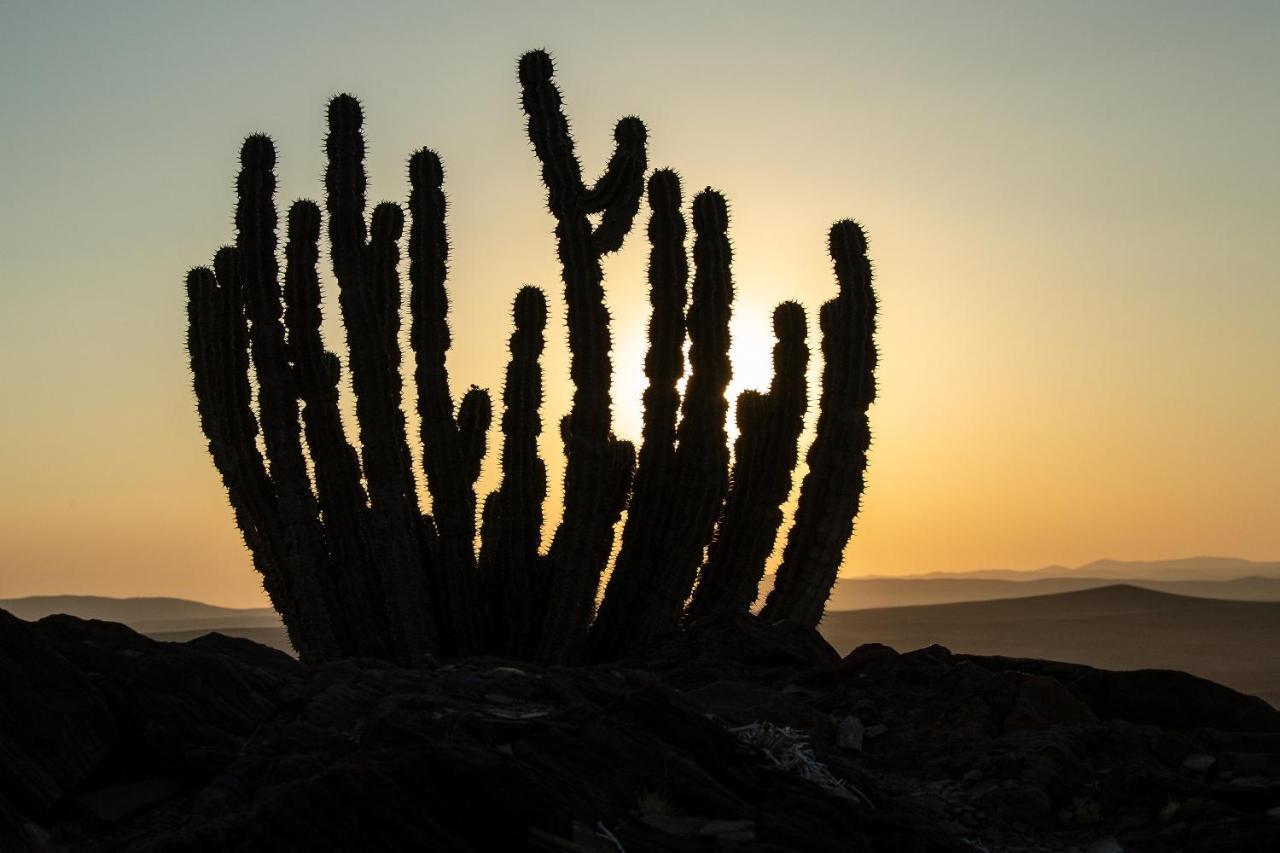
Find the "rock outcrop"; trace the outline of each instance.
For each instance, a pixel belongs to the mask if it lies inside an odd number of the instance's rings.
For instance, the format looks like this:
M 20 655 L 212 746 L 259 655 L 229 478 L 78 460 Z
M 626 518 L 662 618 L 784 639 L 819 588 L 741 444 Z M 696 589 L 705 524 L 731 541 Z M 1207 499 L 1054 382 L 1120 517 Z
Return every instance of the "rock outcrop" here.
M 1072 664 L 957 655 L 937 646 L 905 654 L 870 644 L 841 659 L 812 629 L 766 625 L 746 616 L 709 618 L 618 665 L 546 668 L 483 657 L 408 669 L 366 658 L 309 666 L 252 642 L 211 634 L 184 644 L 155 642 L 118 625 L 59 616 L 25 624 L 0 610 L 0 849 L 20 851 L 406 850 L 689 851 L 889 851 L 1014 850 L 1239 851 L 1280 849 L 1280 713 L 1262 701 L 1180 673 L 1110 673 Z

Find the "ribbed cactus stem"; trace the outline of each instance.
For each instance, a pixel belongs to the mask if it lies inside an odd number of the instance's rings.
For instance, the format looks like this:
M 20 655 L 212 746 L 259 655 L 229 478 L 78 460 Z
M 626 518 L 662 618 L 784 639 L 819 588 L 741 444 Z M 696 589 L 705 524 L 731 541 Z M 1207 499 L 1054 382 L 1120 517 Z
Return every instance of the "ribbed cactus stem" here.
M 461 651 L 477 651 L 484 632 L 474 553 L 476 499 L 474 487 L 480 460 L 473 458 L 477 451 L 484 456 L 483 432 L 487 429 L 487 416 L 477 445 L 474 424 L 468 421 L 469 432 L 463 434 L 464 415 L 473 420 L 480 414 L 478 398 L 468 405 L 465 396 L 456 420 L 445 359 L 451 344 L 447 315 L 449 306 L 446 285 L 449 246 L 445 220 L 447 203 L 443 190 L 444 169 L 436 152 L 421 148 L 409 160 L 411 228 L 408 241 L 411 321 L 410 340 L 415 356 L 415 371 L 426 483 L 432 497 L 433 519 L 439 538 L 440 563 L 437 569 L 438 600 L 452 602 L 439 619 L 448 629 L 447 647 Z
M 349 654 L 384 657 L 393 654 L 380 626 L 386 619 L 386 605 L 376 569 L 369 552 L 368 512 L 358 456 L 347 440 L 339 411 L 340 362 L 335 354 L 325 351 L 321 333 L 321 291 L 318 269 L 321 211 L 313 201 L 299 200 L 289 208 L 284 284 L 285 316 L 288 353 L 303 405 L 302 416 L 314 470 L 315 484 L 333 566 L 323 579 L 327 597 Z
M 276 255 L 275 152 L 271 140 L 262 134 L 248 137 L 241 148 L 241 169 L 237 177 L 236 242 L 253 365 L 258 382 L 258 400 L 269 471 L 279 504 L 279 523 L 290 562 L 286 568 L 301 629 L 319 655 L 338 654 L 342 646 L 328 611 L 322 576 L 330 571 L 328 552 L 302 449 L 296 386 L 289 366 L 285 345 Z
M 565 509 L 549 550 L 555 607 L 550 610 L 542 637 L 541 657 L 548 660 L 566 660 L 582 647 L 595 595 L 609 550 L 600 553 L 600 542 L 611 540 L 620 512 L 610 498 L 619 471 L 617 442 L 611 434 L 611 373 L 609 316 L 603 299 L 601 255 L 618 249 L 635 213 L 643 186 L 645 130 L 637 119 L 623 119 L 614 130 L 618 148 L 599 193 L 587 194 L 559 92 L 552 79 L 554 69 L 550 57 L 543 51 L 531 51 L 520 58 L 519 75 L 529 138 L 541 163 L 543 180 L 548 190 L 548 208 L 557 221 L 556 238 L 565 291 L 573 400 L 566 440 Z M 601 230 L 593 229 L 587 212 L 603 210 Z
M 409 661 L 435 649 L 435 627 L 428 603 L 427 554 L 401 408 L 400 352 L 398 339 L 399 317 L 398 239 L 403 227 L 403 215 L 397 205 L 380 205 L 373 214 L 372 240 L 367 242 L 364 224 L 365 189 L 363 119 L 357 100 L 341 94 L 330 101 L 326 181 L 329 232 L 334 273 L 338 279 L 341 311 L 348 334 L 350 365 L 365 473 L 371 505 L 370 526 L 377 550 L 376 559 L 388 605 L 393 611 L 390 622 L 398 658 Z
M 539 289 L 527 285 L 518 292 L 513 306 L 514 329 L 509 346 L 511 355 L 503 391 L 504 411 L 501 422 L 503 437 L 501 457 L 503 476 L 499 489 L 486 501 L 485 539 L 481 553 L 481 567 L 493 613 L 493 650 L 514 657 L 525 656 L 536 643 L 542 591 L 538 554 L 546 488 L 545 465 L 538 455 L 538 437 L 541 432 L 542 373 L 540 359 L 544 347 L 547 310 L 545 297 Z
M 618 658 L 640 647 L 648 639 L 677 629 L 728 487 L 728 454 L 725 424 L 727 405 L 724 395 L 731 378 L 729 321 L 733 292 L 730 268 L 732 254 L 727 234 L 728 212 L 724 197 L 709 188 L 696 196 L 693 205 L 695 275 L 686 325 L 690 341 L 690 374 L 682 404 L 671 483 L 661 492 L 660 535 L 651 547 L 650 558 L 615 567 L 619 595 L 607 595 L 593 630 L 591 656 L 602 658 Z M 618 577 L 625 570 L 630 577 Z
M 795 620 L 811 626 L 818 625 L 838 571 L 861 502 L 870 436 L 867 410 L 875 398 L 875 370 L 877 359 L 875 343 L 876 302 L 864 233 L 856 223 L 847 220 L 836 223 L 830 231 L 829 247 L 839 285 L 839 296 L 823 305 L 820 317 L 823 355 L 822 390 L 816 436 L 807 456 L 809 470 L 803 481 L 793 526 L 790 531 L 773 591 L 769 594 L 761 615 L 770 621 Z
M 281 614 L 291 643 L 304 659 L 317 657 L 302 632 L 283 567 L 285 557 L 276 522 L 278 508 L 265 465 L 255 441 L 258 429 L 251 407 L 248 374 L 247 332 L 235 269 L 234 249 L 223 249 L 233 257 L 223 268 L 232 270 L 221 284 L 212 270 L 201 266 L 190 271 L 186 280 L 188 303 L 188 348 L 202 430 L 208 441 L 208 448 L 228 494 L 234 515 L 272 605 Z
M 661 559 L 665 509 L 674 485 L 676 423 L 681 402 L 677 385 L 684 369 L 685 310 L 687 301 L 688 261 L 684 244 L 687 230 L 683 214 L 679 176 L 670 169 L 657 170 L 648 181 L 648 203 L 651 213 L 647 230 L 650 247 L 648 274 L 650 295 L 649 344 L 645 359 L 645 372 L 649 382 L 643 394 L 643 437 L 620 551 L 600 611 L 591 630 L 588 655 L 593 659 L 610 659 L 629 629 L 628 608 L 643 592 L 654 570 L 654 560 Z
M 737 406 L 738 437 L 729 493 L 687 614 L 689 620 L 715 614 L 747 612 L 755 598 L 783 518 L 781 507 L 791 492 L 793 470 L 798 460 L 798 443 L 807 406 L 806 373 L 809 355 L 804 310 L 797 302 L 785 302 L 775 309 L 773 323 L 777 341 L 773 353 L 774 373 L 768 394 L 746 391 L 739 396 Z

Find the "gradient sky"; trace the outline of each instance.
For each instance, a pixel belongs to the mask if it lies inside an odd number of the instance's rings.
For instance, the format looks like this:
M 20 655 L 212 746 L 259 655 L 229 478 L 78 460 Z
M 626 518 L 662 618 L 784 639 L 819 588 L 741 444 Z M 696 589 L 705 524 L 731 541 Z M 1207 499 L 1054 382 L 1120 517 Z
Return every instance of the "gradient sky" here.
M 510 298 L 524 281 L 546 288 L 555 314 L 547 357 L 549 424 L 567 408 L 569 386 L 558 269 L 537 166 L 525 140 L 513 63 L 530 46 L 551 48 L 588 174 L 603 165 L 614 119 L 633 112 L 649 124 L 652 164 L 677 167 L 690 191 L 713 184 L 731 199 L 736 256 L 735 381 L 731 392 L 768 385 L 769 307 L 791 297 L 811 311 L 835 292 L 823 241 L 832 220 L 851 215 L 868 228 L 882 301 L 880 390 L 868 493 L 843 571 L 891 574 L 1214 553 L 1280 559 L 1280 156 L 1280 3 L 539 3 L 535 4 L 88 2 L 2 0 L 0 21 L 0 597 L 47 593 L 181 595 L 234 606 L 264 602 L 198 427 L 184 353 L 183 273 L 228 240 L 238 142 L 250 130 L 272 133 L 280 151 L 281 200 L 318 196 L 325 99 L 346 90 L 365 100 L 372 199 L 406 199 L 405 157 L 428 144 L 445 158 L 451 207 L 454 387 L 501 387 Z M 614 325 L 618 432 L 639 437 L 645 246 L 640 232 L 605 267 Z M 543 452 L 560 465 L 555 430 L 547 431 Z

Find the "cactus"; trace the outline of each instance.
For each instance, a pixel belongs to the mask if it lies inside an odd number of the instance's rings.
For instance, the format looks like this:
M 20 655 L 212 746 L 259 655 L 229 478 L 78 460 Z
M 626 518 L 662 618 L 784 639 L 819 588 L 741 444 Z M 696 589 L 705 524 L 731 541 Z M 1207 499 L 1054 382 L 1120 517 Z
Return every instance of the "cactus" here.
M 351 652 L 367 656 L 389 657 L 393 652 L 382 633 L 374 628 L 384 616 L 384 597 L 370 550 L 369 520 L 359 458 L 347 440 L 339 412 L 338 385 L 342 368 L 336 355 L 326 351 L 320 334 L 321 316 L 318 266 L 321 213 L 316 203 L 300 199 L 289 210 L 283 294 L 288 341 L 287 349 L 300 397 L 307 445 L 311 448 L 317 492 L 332 563 L 327 577 L 331 590 L 331 615 L 339 622 Z M 354 571 L 337 567 L 354 567 Z
M 422 148 L 409 159 L 408 233 L 409 333 L 421 426 L 423 477 L 433 514 L 422 514 L 402 403 L 401 254 L 406 211 L 387 201 L 367 212 L 362 109 L 349 94 L 329 102 L 325 206 L 298 200 L 288 210 L 283 278 L 276 259 L 275 149 L 265 135 L 245 140 L 237 182 L 236 243 L 187 275 L 188 347 L 200 422 L 254 564 L 300 655 L 311 662 L 358 654 L 413 664 L 427 656 L 494 652 L 510 657 L 564 662 L 617 659 L 690 619 L 746 610 L 754 599 L 780 526 L 806 407 L 804 311 L 788 302 L 775 311 L 774 377 L 767 393 L 746 391 L 738 398 L 738 433 L 732 475 L 725 428 L 732 284 L 727 202 L 709 189 L 692 201 L 694 278 L 691 289 L 680 181 L 668 168 L 646 179 L 646 127 L 632 116 L 616 123 L 614 152 L 598 181 L 585 185 L 547 53 L 533 50 L 518 62 L 523 106 L 553 216 L 566 303 L 573 400 L 559 427 L 567 461 L 563 514 L 545 554 L 540 550 L 547 472 L 538 450 L 547 305 L 541 290 L 527 285 L 516 294 L 501 420 L 501 481 L 484 502 L 477 554 L 475 491 L 493 415 L 489 393 L 473 385 L 454 406 L 448 367 L 448 246 L 443 167 L 436 153 Z M 824 364 L 818 428 L 779 575 L 762 616 L 818 622 L 859 505 L 869 436 L 866 411 L 874 396 L 874 299 L 862 231 L 843 221 L 830 234 L 840 293 L 821 310 Z M 647 186 L 651 316 L 642 447 L 638 450 L 612 433 L 610 333 L 601 259 L 622 247 Z M 349 442 L 339 411 L 340 358 L 321 339 L 320 238 L 326 224 L 356 406 L 359 443 Z M 618 558 L 593 623 L 593 610 L 620 516 L 629 506 Z M 678 391 L 688 334 L 690 370 L 683 398 Z
M 615 480 L 631 467 L 618 464 L 630 452 L 611 434 L 611 373 L 609 315 L 604 303 L 602 257 L 618 249 L 636 214 L 644 182 L 646 130 L 640 119 L 626 117 L 615 126 L 616 149 L 603 176 L 589 190 L 584 184 L 558 90 L 552 79 L 553 63 L 545 51 L 535 50 L 520 57 L 519 72 L 528 136 L 542 165 L 542 176 L 548 190 L 547 206 L 557 222 L 555 232 L 564 285 L 574 394 L 567 429 L 562 430 L 567 461 L 563 518 L 554 535 L 548 556 L 552 572 L 552 606 L 542 630 L 540 658 L 554 661 L 574 656 L 583 644 L 596 588 L 612 547 L 613 530 L 623 507 L 610 498 L 629 484 Z M 600 225 L 593 227 L 587 215 L 601 213 Z
M 653 437 L 661 443 L 651 460 L 659 466 L 651 475 L 642 469 L 641 478 L 654 480 L 632 503 L 627 525 L 637 521 L 633 537 L 624 528 L 624 544 L 591 634 L 591 657 L 608 660 L 623 655 L 656 634 L 672 631 L 678 624 L 727 488 L 729 457 L 724 426 L 727 405 L 723 395 L 731 378 L 728 323 L 733 292 L 731 279 L 727 205 L 720 194 L 708 189 L 699 194 L 693 202 L 695 275 L 687 321 L 690 344 L 691 373 L 680 408 L 681 418 L 675 433 L 677 444 L 672 455 L 660 435 L 671 420 L 670 401 L 657 398 L 669 390 L 672 374 L 664 375 L 654 389 Z M 671 337 L 682 338 L 656 306 L 650 327 L 652 361 L 664 361 Z M 651 234 L 654 256 L 670 252 L 674 247 L 667 243 L 683 233 L 683 228 L 665 224 Z M 663 279 L 661 266 L 651 257 L 650 272 L 660 270 L 653 290 L 671 287 Z M 653 217 L 661 222 L 671 214 L 657 207 Z M 646 430 L 651 427 L 646 409 Z
M 789 535 L 773 590 L 769 594 L 761 614 L 768 621 L 795 620 L 814 627 L 820 620 L 859 510 L 870 439 L 867 410 L 875 398 L 874 370 L 878 359 L 874 338 L 877 305 L 864 232 L 855 222 L 847 220 L 836 223 L 830 231 L 829 248 L 839 285 L 839 297 L 822 305 L 820 317 L 824 362 L 817 431 L 807 457 L 809 469 L 803 481 L 795 521 Z
M 539 361 L 543 349 L 547 310 L 545 296 L 536 287 L 526 286 L 517 293 L 513 310 L 515 329 L 510 339 L 511 356 L 504 387 L 503 442 L 501 456 L 503 478 L 499 488 L 486 499 L 484 529 L 480 565 L 493 612 L 492 648 L 502 654 L 518 656 L 536 643 L 538 627 L 533 617 L 545 607 L 546 592 L 539 559 L 539 550 L 546 486 L 546 465 L 538 455 L 537 441 L 541 430 L 542 373 Z
M 790 493 L 807 399 L 805 380 L 809 352 L 805 342 L 806 324 L 803 308 L 796 302 L 784 302 L 775 309 L 773 324 L 777 343 L 774 349 L 774 375 L 768 394 L 745 390 L 737 400 L 738 439 L 735 445 L 735 460 L 729 494 L 687 615 L 690 620 L 720 613 L 747 612 L 756 595 L 783 518 L 781 507 Z
M 451 341 L 447 322 L 448 300 L 446 289 L 448 243 L 445 220 L 444 171 L 437 154 L 425 148 L 413 154 L 409 161 L 411 230 L 408 243 L 410 280 L 411 344 L 415 357 L 424 469 L 432 501 L 441 557 L 436 597 L 459 602 L 446 617 L 452 629 L 455 651 L 477 651 L 485 633 L 478 583 L 475 579 L 475 481 L 478 476 L 490 414 L 489 398 L 476 388 L 464 398 L 455 417 L 445 360 Z

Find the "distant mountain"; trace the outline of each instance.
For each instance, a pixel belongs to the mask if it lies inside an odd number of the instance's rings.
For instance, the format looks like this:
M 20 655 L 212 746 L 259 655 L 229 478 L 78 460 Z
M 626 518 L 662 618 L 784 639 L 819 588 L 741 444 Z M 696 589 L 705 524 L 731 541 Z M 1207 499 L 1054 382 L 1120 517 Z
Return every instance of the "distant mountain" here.
M 1259 696 L 1280 707 L 1280 664 L 1271 652 L 1280 645 L 1280 602 L 1226 601 L 1178 595 L 1127 585 L 1114 585 L 1071 592 L 991 601 L 829 612 L 821 625 L 822 634 L 843 654 L 866 642 L 881 642 L 902 651 L 940 643 L 955 652 L 1062 660 L 1112 669 L 1162 668 L 1184 670 Z
M 1032 578 L 1021 580 L 976 578 L 967 576 L 934 576 L 934 577 L 838 579 L 827 610 L 853 610 L 1008 599 L 1077 591 L 1122 583 L 1168 593 L 1203 598 L 1246 601 L 1280 601 L 1280 578 L 1248 577 L 1222 581 L 1186 580 L 1143 580 L 1139 578 L 1072 577 Z
M 279 616 L 270 608 L 226 608 L 184 599 L 163 597 L 116 598 L 94 596 L 60 595 L 56 596 L 38 596 L 0 600 L 1 608 L 26 621 L 35 621 L 49 615 L 63 613 L 81 618 L 120 622 L 144 634 L 198 630 L 202 633 L 217 630 L 225 633 L 235 628 L 268 628 L 280 625 Z
M 931 578 L 962 578 L 1008 580 L 1027 580 L 1050 577 L 1081 577 L 1120 580 L 1203 581 L 1219 581 L 1250 577 L 1280 579 L 1280 561 L 1255 561 L 1230 557 L 1199 556 L 1197 557 L 1150 561 L 1126 561 L 1103 559 L 1072 568 L 1059 565 L 1052 565 L 1032 570 L 997 569 L 960 572 L 937 571 L 897 577 L 926 579 Z M 890 576 L 870 574 L 861 577 L 881 579 Z

